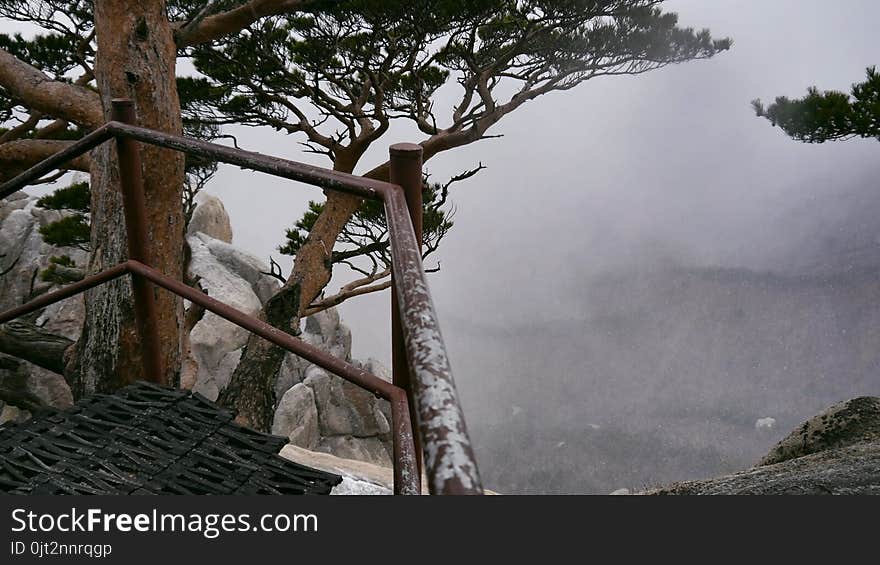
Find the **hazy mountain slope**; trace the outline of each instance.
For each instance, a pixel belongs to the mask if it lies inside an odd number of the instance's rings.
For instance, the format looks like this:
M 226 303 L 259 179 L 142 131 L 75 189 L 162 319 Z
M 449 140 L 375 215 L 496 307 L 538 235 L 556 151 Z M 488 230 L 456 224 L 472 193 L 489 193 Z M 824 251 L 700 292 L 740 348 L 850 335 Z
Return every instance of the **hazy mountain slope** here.
M 474 344 L 466 367 L 467 385 L 485 388 L 479 396 L 494 398 L 491 406 L 467 407 L 487 482 L 499 491 L 540 492 L 606 492 L 621 487 L 708 476 L 749 466 L 794 426 L 835 401 L 880 391 L 880 271 L 864 270 L 835 277 L 816 275 L 785 276 L 732 269 L 672 269 L 643 273 L 632 272 L 598 277 L 571 299 L 574 319 L 502 328 L 450 320 L 449 339 Z M 773 430 L 756 430 L 755 421 L 766 416 L 777 419 Z M 488 375 L 482 383 L 473 383 L 480 374 Z

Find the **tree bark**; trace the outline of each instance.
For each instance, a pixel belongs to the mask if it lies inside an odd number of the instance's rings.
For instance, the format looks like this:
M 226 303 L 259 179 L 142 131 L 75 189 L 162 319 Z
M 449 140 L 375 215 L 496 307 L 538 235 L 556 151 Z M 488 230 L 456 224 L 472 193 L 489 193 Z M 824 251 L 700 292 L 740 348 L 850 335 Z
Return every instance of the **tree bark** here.
M 41 161 L 70 146 L 74 142 L 68 141 L 37 139 L 21 139 L 0 144 L 0 181 L 6 181 Z M 88 155 L 83 155 L 68 162 L 63 166 L 68 170 L 90 171 L 91 161 Z
M 98 50 L 95 73 L 101 97 L 105 119 L 109 118 L 110 102 L 114 97 L 133 99 L 140 126 L 177 134 L 182 131 L 175 73 L 176 51 L 163 0 L 143 0 L 136 2 L 121 0 L 95 0 L 95 19 Z M 86 319 L 75 357 L 75 370 L 70 379 L 75 398 L 94 391 L 111 391 L 132 381 L 144 378 L 134 319 L 130 281 L 123 277 L 86 293 Z M 184 170 L 183 154 L 141 144 L 145 196 L 148 203 L 148 236 L 152 249 L 152 265 L 172 278 L 183 279 L 183 222 L 181 205 Z M 114 143 L 107 143 L 93 152 L 92 181 L 91 257 L 89 271 L 93 273 L 117 264 L 128 257 L 119 189 L 119 174 Z M 155 295 L 165 371 L 160 380 L 170 385 L 177 382 L 181 364 L 183 313 L 182 301 L 169 293 L 157 291 Z
M 70 121 L 91 128 L 97 127 L 103 122 L 99 97 L 94 91 L 79 85 L 53 80 L 38 69 L 18 59 L 5 50 L 0 49 L 0 82 L 15 98 L 25 101 L 30 110 L 37 110 L 45 114 Z
M 315 0 L 252 0 L 245 4 L 221 13 L 209 15 L 201 20 L 188 25 L 179 25 L 175 33 L 178 46 L 182 47 L 196 45 L 224 37 L 242 30 L 263 17 L 286 14 L 291 15 L 311 4 Z

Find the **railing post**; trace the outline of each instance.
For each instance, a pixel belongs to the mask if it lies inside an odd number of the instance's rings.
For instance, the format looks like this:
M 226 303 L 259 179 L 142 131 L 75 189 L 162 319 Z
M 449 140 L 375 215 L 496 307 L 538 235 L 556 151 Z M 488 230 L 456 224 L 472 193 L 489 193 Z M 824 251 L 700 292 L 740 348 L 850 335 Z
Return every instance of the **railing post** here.
M 423 151 L 420 145 L 409 143 L 401 143 L 390 146 L 390 182 L 403 187 L 416 239 L 421 247 L 422 242 L 423 184 Z M 415 402 L 406 352 L 394 276 L 392 274 L 391 305 L 392 334 L 392 372 L 393 384 L 407 391 L 417 465 L 420 474 L 422 467 L 422 452 L 418 421 L 418 410 Z
M 148 242 L 147 219 L 140 153 L 137 142 L 128 138 L 116 137 L 122 200 L 127 234 L 128 258 L 147 265 L 153 265 Z M 132 273 L 133 300 L 137 330 L 140 338 L 144 371 L 144 380 L 157 383 L 163 383 L 164 373 L 158 331 L 157 317 L 152 284 L 141 276 Z M 111 103 L 111 120 L 132 125 L 138 125 L 132 101 L 127 99 L 114 99 Z

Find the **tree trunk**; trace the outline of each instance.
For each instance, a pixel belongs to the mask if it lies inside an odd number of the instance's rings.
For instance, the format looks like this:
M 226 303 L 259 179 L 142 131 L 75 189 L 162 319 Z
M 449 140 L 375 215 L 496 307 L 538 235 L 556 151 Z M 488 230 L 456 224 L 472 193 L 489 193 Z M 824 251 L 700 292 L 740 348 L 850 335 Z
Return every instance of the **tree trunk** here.
M 269 300 L 260 317 L 272 325 L 293 335 L 299 335 L 300 321 L 308 307 L 330 281 L 332 275 L 331 254 L 337 238 L 362 201 L 359 197 L 332 192 L 327 194 L 325 206 L 307 240 L 296 255 L 292 272 L 282 289 Z M 221 393 L 217 401 L 237 412 L 238 423 L 260 430 L 268 431 L 271 427 L 275 405 L 274 382 L 286 351 L 261 338 L 251 335 L 227 387 Z M 334 165 L 335 170 L 351 173 L 356 163 L 356 157 L 350 159 L 338 158 Z
M 105 117 L 109 119 L 110 101 L 114 98 L 133 99 L 140 126 L 177 134 L 182 131 L 175 77 L 176 51 L 163 0 L 95 0 L 95 18 L 98 52 L 95 71 Z M 95 391 L 111 391 L 131 381 L 144 378 L 134 320 L 130 281 L 123 277 L 86 293 L 86 317 L 82 337 L 78 343 L 72 386 L 75 397 Z M 148 208 L 148 236 L 152 251 L 152 265 L 172 278 L 181 279 L 183 266 L 183 223 L 181 205 L 184 170 L 183 154 L 141 145 L 144 186 Z M 89 270 L 92 274 L 126 260 L 127 252 L 115 145 L 111 142 L 94 151 L 92 169 L 91 237 L 92 253 Z M 161 378 L 167 384 L 176 384 L 180 368 L 183 315 L 182 301 L 166 292 L 157 291 L 155 295 L 165 371 Z
M 0 326 L 0 352 L 14 356 L 61 375 L 64 375 L 65 353 L 75 343 L 68 338 L 47 332 L 36 326 L 20 320 L 14 320 Z

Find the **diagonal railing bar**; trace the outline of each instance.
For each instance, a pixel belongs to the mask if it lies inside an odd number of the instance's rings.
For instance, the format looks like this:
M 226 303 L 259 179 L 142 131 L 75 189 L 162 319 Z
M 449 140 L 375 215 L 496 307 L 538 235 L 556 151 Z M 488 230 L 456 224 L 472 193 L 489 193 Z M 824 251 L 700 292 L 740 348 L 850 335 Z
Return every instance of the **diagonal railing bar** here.
M 80 281 L 67 285 L 58 290 L 44 294 L 22 305 L 0 313 L 0 324 L 26 315 L 110 281 L 122 276 L 129 272 L 125 264 L 120 264 L 94 275 L 86 277 Z
M 159 132 L 112 120 L 63 151 L 0 185 L 0 197 L 4 197 L 110 138 L 134 140 L 179 151 L 332 190 L 383 201 L 388 227 L 396 294 L 406 353 L 413 406 L 408 402 L 406 389 L 387 382 L 307 345 L 296 338 L 257 319 L 237 311 L 134 259 L 0 315 L 4 321 L 75 294 L 128 272 L 186 298 L 280 346 L 390 401 L 392 408 L 396 493 L 418 493 L 420 479 L 413 447 L 414 437 L 409 415 L 414 412 L 421 438 L 429 489 L 432 494 L 482 494 L 482 487 L 434 306 L 429 291 L 419 246 L 403 189 L 397 185 L 176 135 Z M 392 151 L 392 168 L 400 152 L 419 151 L 418 145 Z M 114 99 L 114 107 L 131 103 Z
M 128 271 L 141 276 L 166 289 L 269 341 L 282 346 L 289 351 L 336 374 L 345 374 L 347 380 L 385 399 L 390 399 L 398 387 L 380 378 L 341 359 L 331 356 L 314 346 L 250 315 L 245 314 L 195 289 L 137 261 L 129 260 L 125 264 Z

